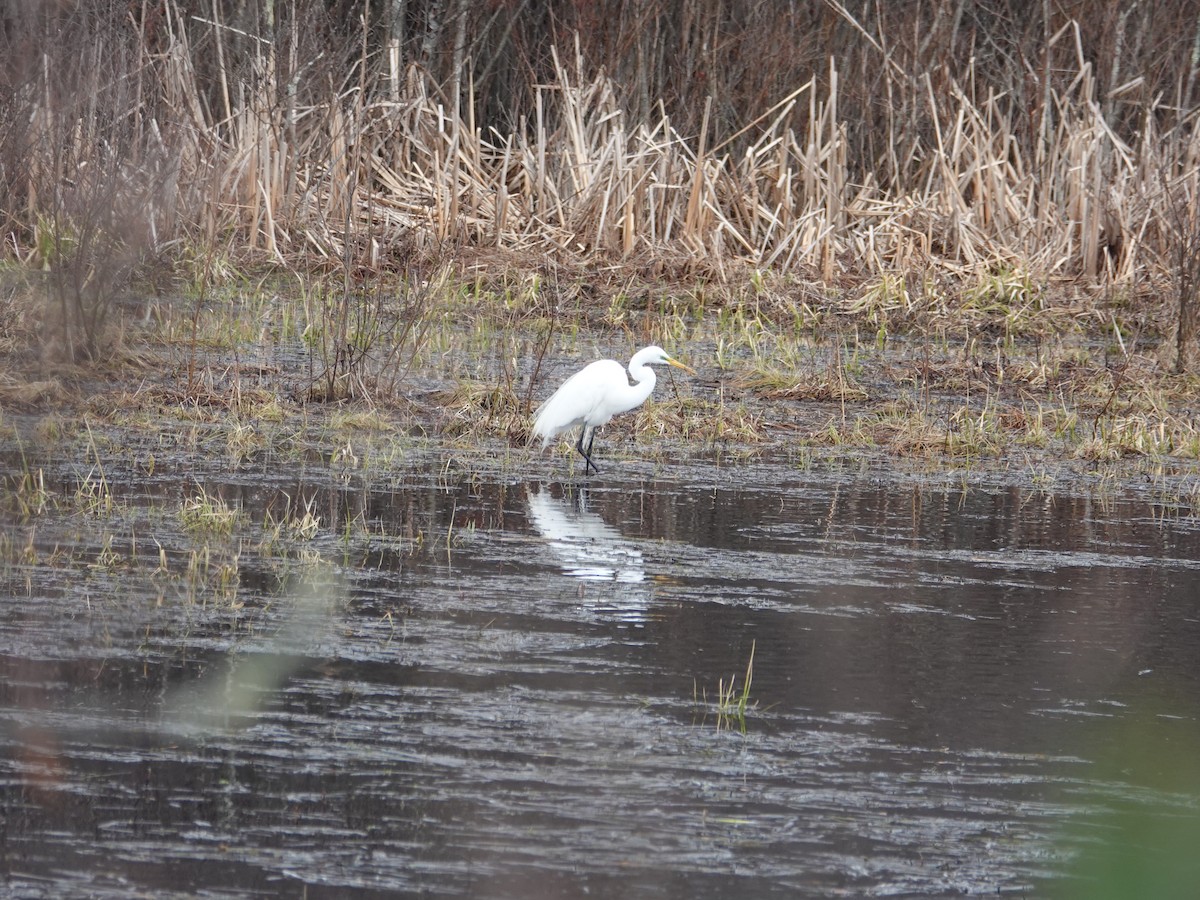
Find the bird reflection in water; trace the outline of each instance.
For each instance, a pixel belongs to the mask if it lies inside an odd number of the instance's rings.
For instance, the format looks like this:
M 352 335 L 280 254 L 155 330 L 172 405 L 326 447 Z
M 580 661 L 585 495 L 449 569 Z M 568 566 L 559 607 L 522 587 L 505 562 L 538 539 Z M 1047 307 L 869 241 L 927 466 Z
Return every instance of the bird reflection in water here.
M 529 521 L 547 545 L 564 574 L 587 583 L 586 594 L 601 606 L 621 611 L 623 619 L 644 620 L 652 592 L 653 579 L 647 576 L 642 552 L 637 543 L 625 537 L 589 508 L 589 493 L 586 487 L 579 488 L 572 496 L 558 498 L 540 486 L 529 488 L 527 499 Z

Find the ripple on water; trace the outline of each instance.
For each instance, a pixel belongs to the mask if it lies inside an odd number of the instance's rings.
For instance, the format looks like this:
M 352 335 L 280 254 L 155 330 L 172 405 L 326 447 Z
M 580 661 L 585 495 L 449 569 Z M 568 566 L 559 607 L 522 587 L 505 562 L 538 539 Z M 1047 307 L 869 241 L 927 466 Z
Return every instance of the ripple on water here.
M 314 896 L 474 895 L 801 896 L 918 896 L 1033 891 L 1062 872 L 1079 845 L 1064 828 L 1122 795 L 1148 802 L 1161 795 L 1098 779 L 1092 762 L 1118 741 L 1103 726 L 1128 719 L 1147 689 L 1195 685 L 1200 542 L 1194 530 L 1115 509 L 1113 521 L 1079 501 L 1031 505 L 1009 488 L 942 495 L 884 483 L 810 477 L 742 487 L 648 480 L 604 483 L 588 491 L 424 477 L 374 494 L 318 483 L 316 495 L 371 514 L 369 535 L 344 537 L 338 526 L 302 548 L 315 558 L 281 557 L 248 531 L 227 550 L 241 579 L 225 602 L 182 602 L 171 572 L 139 572 L 132 547 L 106 569 L 52 550 L 67 529 L 39 528 L 39 561 L 5 573 L 13 594 L 0 607 L 6 888 L 22 896 L 272 896 L 306 889 Z M 147 496 L 137 527 L 186 562 L 187 537 L 154 528 L 162 492 Z M 313 489 L 280 478 L 256 485 L 239 473 L 246 502 L 269 505 Z M 746 725 L 716 712 L 719 693 L 742 685 L 754 647 Z

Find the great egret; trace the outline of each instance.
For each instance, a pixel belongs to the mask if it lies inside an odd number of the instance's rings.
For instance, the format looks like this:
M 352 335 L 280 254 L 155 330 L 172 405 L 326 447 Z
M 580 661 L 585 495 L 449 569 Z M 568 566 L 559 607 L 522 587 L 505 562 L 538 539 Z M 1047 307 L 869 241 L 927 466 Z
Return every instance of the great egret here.
M 532 433 L 543 438 L 543 448 L 558 435 L 578 425 L 582 426 L 576 448 L 585 460 L 585 477 L 590 469 L 599 472 L 591 456 L 591 451 L 596 429 L 608 423 L 614 415 L 636 408 L 650 396 L 656 384 L 656 374 L 649 366 L 653 364 L 669 364 L 695 375 L 694 370 L 669 356 L 661 347 L 651 345 L 637 352 L 629 362 L 628 373 L 635 383 L 630 385 L 624 366 L 613 360 L 599 360 L 588 365 L 570 378 L 537 409 Z

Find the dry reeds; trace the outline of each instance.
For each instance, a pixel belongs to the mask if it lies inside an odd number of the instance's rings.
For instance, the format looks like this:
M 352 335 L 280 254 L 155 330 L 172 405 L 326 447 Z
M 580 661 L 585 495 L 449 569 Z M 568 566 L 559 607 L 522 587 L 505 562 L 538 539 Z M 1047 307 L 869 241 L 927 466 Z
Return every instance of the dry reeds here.
M 848 165 L 845 124 L 836 120 L 838 72 L 831 70 L 825 97 L 811 81 L 765 114 L 758 136 L 735 156 L 729 146 L 687 140 L 664 118 L 631 126 L 607 77 L 584 78 L 578 56 L 571 70 L 558 63 L 555 83 L 537 89 L 537 119 L 523 132 L 484 131 L 446 109 L 416 70 L 405 82 L 411 92 L 400 105 L 342 96 L 307 112 L 309 163 L 293 178 L 285 174 L 274 127 L 236 128 L 226 194 L 212 215 L 236 220 L 251 247 L 294 254 L 305 248 L 336 259 L 358 240 L 380 242 L 415 229 L 437 238 L 559 256 L 637 260 L 653 254 L 680 255 L 719 270 L 723 261 L 815 276 L 827 282 L 937 264 L 957 273 L 1014 268 L 1046 278 L 1103 275 L 1119 282 L 1164 261 L 1163 228 L 1152 221 L 1165 198 L 1162 172 L 1181 173 L 1170 180 L 1172 209 L 1200 203 L 1194 159 L 1200 146 L 1194 133 L 1186 140 L 1163 138 L 1149 123 L 1138 145 L 1129 147 L 1106 126 L 1085 83 L 1078 98 L 1054 98 L 1065 114 L 1038 160 L 1023 157 L 995 96 L 979 107 L 957 87 L 941 100 L 928 93 L 935 151 L 904 193 L 874 182 L 856 182 Z M 799 134 L 788 125 L 796 103 L 808 102 L 807 129 Z
M 548 42 L 540 56 L 502 23 L 477 21 L 468 5 L 420 39 L 389 18 L 383 45 L 369 19 L 334 21 L 325 5 L 298 4 L 277 22 L 270 3 L 253 16 L 243 4 L 166 2 L 131 13 L 127 4 L 101 4 L 107 18 L 62 7 L 33 17 L 25 38 L 34 49 L 9 65 L 2 114 L 11 128 L 0 149 L 5 252 L 22 260 L 60 267 L 80 246 L 107 258 L 137 241 L 99 214 L 81 215 L 68 203 L 77 184 L 102 184 L 91 198 L 135 220 L 151 254 L 190 244 L 205 253 L 251 253 L 286 264 L 345 272 L 388 267 L 394 246 L 474 245 L 594 263 L 646 266 L 665 258 L 712 276 L 746 265 L 838 285 L 876 283 L 898 271 L 936 271 L 957 279 L 1018 272 L 1038 282 L 1070 277 L 1128 285 L 1137 293 L 1166 282 L 1197 232 L 1192 211 L 1200 207 L 1200 134 L 1188 103 L 1196 91 L 1194 62 L 1171 96 L 1148 91 L 1169 69 L 1095 71 L 1089 26 L 1073 19 L 1026 32 L 1021 55 L 1030 84 L 1020 84 L 992 58 L 963 57 L 964 4 L 921 6 L 932 30 L 919 42 L 877 4 L 830 5 L 817 17 L 838 53 L 788 63 L 794 82 L 769 84 L 754 66 L 749 76 L 762 103 L 743 110 L 729 80 L 714 82 L 704 104 L 672 74 L 679 127 L 641 68 L 613 76 L 594 63 L 603 37 L 578 31 L 566 60 Z M 694 49 L 726 28 L 707 7 L 658 26 Z M 806 22 L 751 18 L 738 26 L 772 36 L 763 53 L 782 55 L 787 43 L 773 29 L 802 31 Z M 1121 59 L 1135 29 L 1152 26 L 1142 12 L 1102 32 Z M 530 63 L 523 89 L 499 70 L 511 57 Z M 74 264 L 88 289 L 114 291 L 87 262 Z M 516 100 L 509 116 L 486 115 L 504 90 Z M 724 45 L 708 60 L 727 77 L 731 51 Z M 462 62 L 451 74 L 420 64 L 437 58 Z M 416 4 L 414 14 L 432 29 L 434 4 Z M 697 79 L 705 75 L 701 59 L 678 60 Z M 54 252 L 37 249 L 47 228 L 54 234 Z M 58 70 L 54 53 L 86 61 Z M 938 40 L 953 52 L 937 67 Z M 619 40 L 640 44 L 623 21 Z M 435 41 L 445 41 L 454 53 L 436 57 Z M 414 62 L 414 48 L 423 41 L 430 53 Z M 1180 311 L 1194 301 L 1183 285 Z M 88 244 L 91 232 L 117 237 Z

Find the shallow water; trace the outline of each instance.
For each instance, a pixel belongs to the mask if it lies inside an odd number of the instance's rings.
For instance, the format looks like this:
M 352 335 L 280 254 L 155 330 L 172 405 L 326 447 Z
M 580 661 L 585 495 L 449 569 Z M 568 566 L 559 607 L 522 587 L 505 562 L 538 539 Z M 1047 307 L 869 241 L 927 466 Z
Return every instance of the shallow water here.
M 1049 496 L 998 484 L 950 490 L 889 477 L 884 465 L 851 474 L 761 462 L 716 470 L 699 465 L 639 474 L 638 465 L 583 486 L 508 474 L 461 474 L 445 463 L 400 473 L 383 484 L 332 475 L 327 467 L 108 475 L 128 511 L 119 526 L 75 513 L 12 526 L 0 619 L 4 879 L 14 896 L 582 896 L 688 897 L 1041 895 L 1061 882 L 1088 835 L 1076 831 L 1116 801 L 1148 791 L 1136 779 L 1101 774 L 1137 726 L 1139 738 L 1183 740 L 1192 724 L 1200 661 L 1200 530 L 1194 520 L 1168 518 L 1134 496 Z M 208 576 L 194 597 L 178 575 L 196 552 L 170 511 L 195 483 L 241 507 L 246 517 L 234 539 L 206 541 Z M 262 521 L 306 504 L 323 522 L 316 538 L 264 550 Z M 718 715 L 720 684 L 741 686 L 754 653 L 745 717 Z M 1166 784 L 1152 791 L 1152 802 L 1182 803 Z M 214 592 L 214 570 L 235 579 L 227 593 Z

